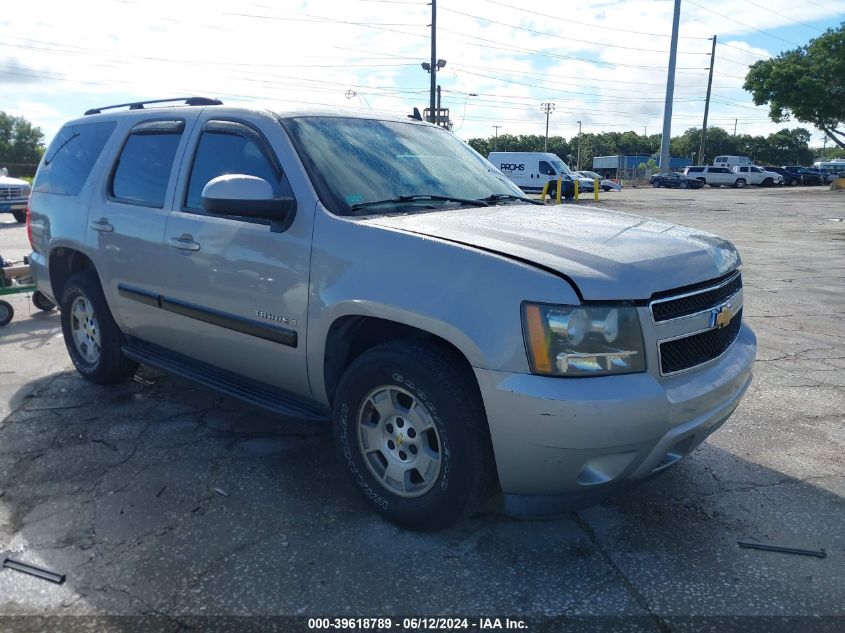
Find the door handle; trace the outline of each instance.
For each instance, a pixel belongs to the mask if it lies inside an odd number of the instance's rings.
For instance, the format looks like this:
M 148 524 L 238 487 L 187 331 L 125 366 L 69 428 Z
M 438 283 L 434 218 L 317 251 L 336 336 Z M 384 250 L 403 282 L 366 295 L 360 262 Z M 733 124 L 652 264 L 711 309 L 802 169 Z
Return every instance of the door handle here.
M 169 245 L 180 250 L 191 251 L 199 251 L 201 247 L 199 243 L 195 242 L 190 235 L 183 235 L 179 237 L 173 237 L 169 239 Z
M 98 220 L 93 221 L 89 224 L 90 228 L 96 231 L 103 232 L 114 232 L 114 227 L 108 222 L 107 218 L 103 217 Z

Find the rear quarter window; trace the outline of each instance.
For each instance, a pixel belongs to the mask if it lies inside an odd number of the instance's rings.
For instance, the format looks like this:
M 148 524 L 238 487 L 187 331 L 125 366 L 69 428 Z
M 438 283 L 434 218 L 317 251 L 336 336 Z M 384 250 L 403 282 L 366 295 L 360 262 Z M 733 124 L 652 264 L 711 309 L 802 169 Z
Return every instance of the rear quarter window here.
M 704 171 L 704 167 L 691 167 L 687 168 L 687 173 L 700 173 Z
M 44 193 L 73 196 L 78 195 L 116 125 L 114 122 L 94 122 L 63 127 L 56 136 L 45 153 L 33 186 L 33 191 Z

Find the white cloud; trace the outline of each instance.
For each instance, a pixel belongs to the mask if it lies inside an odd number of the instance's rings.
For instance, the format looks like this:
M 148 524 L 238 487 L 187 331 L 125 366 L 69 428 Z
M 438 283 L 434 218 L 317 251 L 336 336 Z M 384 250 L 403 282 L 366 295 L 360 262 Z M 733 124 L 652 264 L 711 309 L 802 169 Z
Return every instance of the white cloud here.
M 345 0 L 235 1 L 93 0 L 81 4 L 55 0 L 35 0 L 28 5 L 30 19 L 2 17 L 0 27 L 8 35 L 0 45 L 0 80 L 5 86 L 0 108 L 26 116 L 52 136 L 62 121 L 107 102 L 190 94 L 220 95 L 225 100 L 276 100 L 283 106 L 325 104 L 403 113 L 428 106 L 428 76 L 418 64 L 429 59 L 429 7 L 425 4 Z M 515 0 L 441 0 L 438 18 L 438 56 L 449 61 L 439 77 L 444 99 L 461 138 L 492 135 L 492 125 L 501 125 L 500 133 L 543 133 L 545 120 L 539 106 L 543 100 L 557 103 L 549 132 L 572 137 L 580 119 L 586 131 L 646 129 L 652 134 L 661 128 L 672 9 L 672 2 L 601 0 L 591 2 L 526 5 Z M 769 123 L 765 108 L 756 108 L 741 87 L 747 64 L 792 45 L 756 32 L 795 24 L 781 14 L 806 22 L 845 13 L 845 0 L 796 7 L 791 0 L 767 0 L 768 11 L 744 2 L 704 0 L 700 5 L 684 2 L 672 133 L 701 124 L 711 34 L 728 46 L 717 48 L 710 121 L 731 129 L 736 118 L 739 132 L 768 133 L 783 126 Z M 806 28 L 803 42 L 819 33 Z

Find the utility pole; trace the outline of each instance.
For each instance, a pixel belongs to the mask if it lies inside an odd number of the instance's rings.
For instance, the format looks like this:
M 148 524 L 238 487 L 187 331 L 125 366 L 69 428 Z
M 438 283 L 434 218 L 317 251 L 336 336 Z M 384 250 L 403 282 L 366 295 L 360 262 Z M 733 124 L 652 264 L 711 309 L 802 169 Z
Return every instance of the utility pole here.
M 548 152 L 548 139 L 549 117 L 550 113 L 555 110 L 555 104 L 551 102 L 545 102 L 541 104 L 541 109 L 545 112 L 546 116 L 546 126 L 544 146 L 544 152 Z
M 717 37 L 715 34 L 712 39 L 713 40 L 708 81 L 703 121 L 702 133 L 699 152 L 699 160 L 700 164 L 705 164 L 705 151 L 706 141 L 707 123 L 708 117 L 714 67 L 716 45 L 717 41 Z
M 738 119 L 735 118 L 735 123 L 734 132 L 733 136 L 736 136 L 737 132 L 737 125 Z
M 498 149 L 498 142 L 497 144 L 498 138 L 498 129 L 504 126 L 498 125 L 494 125 L 495 133 L 494 147 L 494 151 Z
M 579 127 L 578 140 L 578 144 L 576 164 L 576 171 L 580 170 L 581 141 L 582 127 L 582 123 L 579 119 L 578 123 Z
M 437 66 L 436 43 L 436 0 L 431 0 L 431 51 L 430 90 L 430 121 L 437 124 L 437 113 L 435 100 L 436 84 L 437 86 L 436 75 Z
M 663 127 L 663 133 L 661 141 L 660 163 L 659 164 L 661 170 L 668 170 L 670 166 L 670 148 L 672 117 L 673 99 L 677 50 L 681 0 L 675 0 L 674 6 L 673 23 L 668 71 Z

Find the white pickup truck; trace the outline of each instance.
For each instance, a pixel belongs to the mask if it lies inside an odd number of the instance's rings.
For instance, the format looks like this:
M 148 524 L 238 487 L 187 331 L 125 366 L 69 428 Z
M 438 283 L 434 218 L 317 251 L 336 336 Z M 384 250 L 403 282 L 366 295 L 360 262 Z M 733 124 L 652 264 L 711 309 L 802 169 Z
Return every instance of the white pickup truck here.
M 735 175 L 739 176 L 735 181 L 734 186 L 741 188 L 747 185 L 751 185 L 770 186 L 783 184 L 783 176 L 775 172 L 767 171 L 760 167 L 753 165 L 743 165 L 741 166 L 734 166 L 732 170 Z

